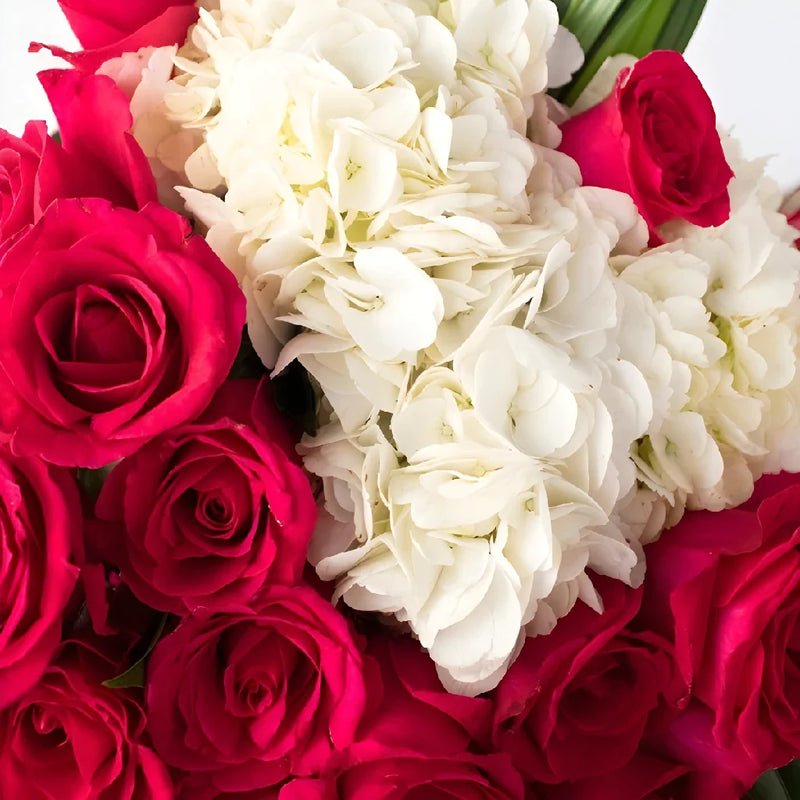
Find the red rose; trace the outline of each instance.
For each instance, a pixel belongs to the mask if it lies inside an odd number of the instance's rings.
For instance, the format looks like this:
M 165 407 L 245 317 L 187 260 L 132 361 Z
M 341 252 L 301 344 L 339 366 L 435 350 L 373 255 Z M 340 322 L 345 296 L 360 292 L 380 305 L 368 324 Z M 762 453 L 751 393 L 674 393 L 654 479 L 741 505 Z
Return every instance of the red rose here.
M 0 245 L 7 242 L 40 218 L 53 199 L 69 197 L 102 197 L 118 205 L 138 208 L 157 198 L 156 186 L 147 159 L 129 131 L 132 122 L 128 101 L 111 79 L 104 76 L 86 75 L 70 70 L 51 70 L 38 73 L 58 120 L 61 144 L 48 137 L 44 122 L 29 122 L 21 139 L 0 129 Z
M 36 199 L 35 195 L 36 177 L 45 144 L 48 138 L 45 123 L 32 121 L 27 124 L 21 139 L 0 128 L 0 244 L 28 225 L 33 221 Z
M 648 572 L 641 621 L 674 641 L 677 663 L 693 698 L 692 703 L 672 724 L 668 736 L 671 754 L 701 771 L 733 776 L 745 790 L 766 769 L 784 764 L 800 753 L 800 487 L 799 477 L 779 476 L 762 479 L 756 486 L 756 499 L 741 508 L 717 513 L 692 512 L 648 550 Z
M 491 725 L 494 707 L 489 698 L 467 697 L 448 693 L 442 687 L 431 659 L 416 641 L 407 636 L 395 639 L 378 633 L 370 636 L 367 652 L 377 666 L 376 671 L 366 671 L 368 697 L 381 699 L 360 738 L 396 749 L 409 748 L 428 755 L 457 755 L 468 749 L 486 749 L 491 737 Z
M 570 119 L 562 128 L 563 137 L 560 150 L 575 159 L 581 170 L 585 184 L 618 190 L 631 196 L 650 229 L 652 245 L 662 243 L 656 228 L 671 220 L 685 220 L 702 227 L 717 226 L 726 221 L 731 213 L 727 186 L 733 174 L 725 159 L 717 128 L 713 107 L 699 80 L 678 52 L 655 51 L 638 61 L 633 67 L 622 70 L 611 95 L 602 103 Z
M 293 775 L 309 775 L 319 771 L 332 753 L 350 745 L 363 712 L 365 699 L 361 657 L 347 621 L 327 602 L 305 586 L 269 586 L 251 609 L 190 617 L 156 646 L 149 667 L 147 693 L 150 732 L 157 751 L 169 765 L 191 773 L 190 784 L 203 789 L 209 797 L 273 786 Z
M 577 781 L 568 781 L 554 786 L 540 787 L 543 800 L 712 800 L 740 800 L 743 792 L 739 784 L 723 773 L 698 775 L 690 771 L 689 767 L 639 751 L 632 760 L 619 769 L 603 775 Z
M 99 467 L 130 453 L 156 435 L 199 414 L 227 375 L 238 349 L 244 317 L 244 301 L 235 279 L 200 236 L 190 236 L 189 223 L 179 215 L 152 203 L 138 214 L 101 200 L 62 200 L 51 205 L 39 222 L 9 248 L 0 261 L 0 428 L 9 436 L 15 453 L 39 455 L 52 463 Z
M 141 708 L 130 692 L 102 687 L 102 681 L 114 676 L 113 667 L 97 653 L 82 645 L 71 644 L 47 671 L 42 681 L 14 706 L 0 713 L 0 797 L 24 800 L 91 800 L 171 800 L 173 793 L 169 776 L 163 763 L 143 741 L 144 719 Z
M 155 608 L 180 614 L 197 610 L 216 611 L 229 604 L 248 601 L 265 582 L 291 584 L 300 579 L 316 517 L 316 504 L 304 471 L 290 460 L 291 445 L 283 421 L 271 402 L 266 381 L 233 380 L 223 384 L 209 408 L 193 423 L 180 426 L 157 438 L 116 467 L 105 482 L 95 509 L 98 518 L 122 523 L 122 530 L 100 534 L 111 544 L 109 561 L 121 567 L 122 578 L 142 601 Z
M 529 780 L 556 784 L 600 775 L 627 764 L 636 754 L 651 714 L 676 699 L 681 688 L 676 678 L 669 642 L 650 632 L 634 632 L 627 628 L 639 608 L 642 593 L 610 579 L 597 579 L 604 605 L 604 614 L 598 614 L 581 603 L 546 636 L 530 638 L 496 691 L 497 709 L 495 739 L 498 748 L 509 753 L 520 772 Z
M 5 707 L 25 693 L 39 680 L 61 640 L 62 616 L 77 580 L 78 570 L 70 561 L 71 542 L 82 532 L 82 517 L 78 490 L 73 477 L 66 470 L 46 465 L 38 459 L 21 459 L 0 450 L 0 708 Z
M 107 60 L 148 46 L 157 47 L 184 43 L 188 29 L 197 20 L 198 10 L 195 0 L 126 0 L 122 2 L 110 2 L 106 0 L 57 0 L 73 31 L 85 49 L 73 54 L 56 47 L 48 48 L 56 55 L 65 59 L 80 69 L 93 72 Z M 38 50 L 43 46 L 35 43 L 31 49 Z
M 335 776 L 324 780 L 296 780 L 283 787 L 278 796 L 280 800 L 424 800 L 524 800 L 535 800 L 536 795 L 530 791 L 525 792 L 522 780 L 505 755 L 475 755 L 468 753 L 447 757 L 443 757 L 362 745 L 354 748 L 349 757 L 350 763 Z

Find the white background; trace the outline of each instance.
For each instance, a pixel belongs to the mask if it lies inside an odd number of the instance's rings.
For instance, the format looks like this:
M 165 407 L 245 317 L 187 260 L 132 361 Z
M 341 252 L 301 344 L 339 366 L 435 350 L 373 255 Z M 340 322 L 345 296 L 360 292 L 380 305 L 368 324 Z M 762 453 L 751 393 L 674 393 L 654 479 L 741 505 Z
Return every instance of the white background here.
M 787 191 L 800 185 L 800 73 L 797 55 L 800 51 L 800 0 L 708 0 L 705 12 L 685 56 L 700 77 L 714 103 L 721 124 L 731 129 L 742 142 L 747 157 L 772 156 L 768 169 Z M 27 45 L 32 40 L 56 44 L 72 49 L 74 40 L 54 0 L 0 0 L 0 126 L 19 135 L 29 117 L 51 119 L 45 97 L 35 78 L 36 71 L 59 63 L 44 54 L 27 54 Z

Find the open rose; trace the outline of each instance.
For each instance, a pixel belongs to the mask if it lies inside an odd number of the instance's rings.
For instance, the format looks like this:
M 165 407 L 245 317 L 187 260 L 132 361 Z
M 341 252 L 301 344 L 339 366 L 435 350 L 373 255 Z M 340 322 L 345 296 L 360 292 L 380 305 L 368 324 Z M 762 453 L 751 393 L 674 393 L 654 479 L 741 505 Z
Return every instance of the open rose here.
M 373 714 L 365 724 L 360 736 L 363 740 L 397 749 L 410 748 L 427 755 L 457 755 L 468 749 L 484 750 L 489 748 L 494 703 L 487 697 L 469 697 L 448 693 L 442 686 L 430 656 L 409 636 L 393 637 L 376 632 L 370 635 L 367 650 L 378 670 L 366 672 L 368 696 L 374 701 Z
M 653 632 L 634 632 L 627 627 L 639 608 L 642 591 L 629 589 L 620 582 L 599 578 L 596 583 L 604 602 L 603 615 L 580 603 L 549 635 L 530 638 L 496 691 L 497 707 L 495 739 L 498 748 L 508 752 L 517 767 L 528 780 L 554 784 L 593 777 L 625 765 L 635 756 L 652 713 L 676 700 L 682 689 L 677 677 L 669 642 Z
M 353 739 L 366 702 L 361 658 L 346 620 L 325 600 L 305 586 L 269 586 L 251 608 L 214 615 L 200 614 L 188 618 L 155 648 L 149 667 L 147 695 L 150 732 L 157 751 L 170 766 L 193 773 L 189 779 L 203 795 L 186 790 L 185 797 L 209 797 L 273 786 L 292 776 L 318 773 L 332 753 L 347 747 Z
M 71 70 L 49 70 L 39 74 L 59 124 L 60 144 L 48 136 L 45 122 L 29 121 L 21 138 L 0 130 L 0 245 L 4 244 L 39 219 L 53 200 L 68 197 L 102 197 L 117 205 L 138 208 L 156 199 L 156 188 L 147 159 L 129 131 L 132 121 L 129 105 L 124 95 L 109 77 L 82 74 Z
M 85 800 L 96 798 L 114 800 L 173 800 L 172 786 L 166 767 L 143 739 L 144 719 L 141 707 L 131 692 L 103 687 L 102 681 L 114 676 L 115 668 L 97 652 L 83 645 L 71 642 L 47 671 L 40 683 L 13 706 L 0 713 L 0 796 L 25 800 Z
M 730 216 L 730 204 L 727 187 L 733 174 L 725 159 L 711 102 L 697 77 L 680 54 L 672 51 L 654 51 L 620 73 L 611 95 L 599 104 L 567 121 L 562 128 L 563 138 L 559 149 L 578 162 L 585 184 L 618 190 L 632 196 L 650 230 L 652 244 L 662 243 L 657 228 L 670 220 L 685 220 L 702 227 L 721 225 Z
M 278 796 L 280 800 L 423 800 L 524 800 L 536 800 L 537 794 L 531 790 L 525 791 L 522 780 L 505 755 L 477 755 L 466 753 L 449 757 L 440 757 L 411 752 L 359 745 L 349 753 L 349 763 L 333 777 L 321 780 L 296 780 L 286 785 Z
M 691 687 L 692 704 L 672 725 L 668 736 L 673 756 L 706 772 L 733 775 L 744 791 L 766 769 L 785 764 L 800 752 L 800 493 L 800 477 L 784 475 L 761 478 L 754 496 L 744 507 L 715 513 L 692 512 L 648 551 L 648 568 L 641 622 L 674 641 L 677 662 L 686 685 Z
M 4 449 L 0 449 L 0 709 L 10 704 L 38 681 L 61 640 L 63 613 L 78 578 L 78 570 L 70 560 L 71 543 L 82 533 L 82 517 L 77 485 L 67 470 L 50 466 L 36 458 L 24 459 L 12 456 Z
M 235 279 L 200 236 L 190 236 L 189 223 L 180 216 L 152 203 L 139 213 L 95 199 L 61 200 L 51 204 L 39 222 L 7 250 L 0 262 L 0 429 L 10 438 L 14 453 L 38 455 L 55 464 L 100 467 L 128 454 L 158 434 L 195 416 L 206 406 L 228 372 L 236 354 L 244 320 L 244 300 Z
M 306 559 L 306 552 L 316 517 L 316 506 L 308 480 L 300 467 L 290 460 L 291 445 L 283 421 L 271 402 L 266 380 L 260 384 L 254 380 L 234 380 L 224 383 L 207 410 L 193 423 L 175 427 L 120 463 L 107 478 L 95 508 L 98 518 L 119 522 L 121 530 L 100 531 L 100 537 L 110 543 L 108 560 L 121 567 L 122 577 L 138 597 L 152 607 L 181 614 L 201 608 L 211 612 L 232 603 L 248 601 L 265 582 L 291 584 L 299 581 Z
M 149 46 L 156 47 L 183 43 L 188 29 L 196 21 L 198 14 L 197 3 L 193 0 L 126 0 L 122 2 L 110 2 L 106 0 L 57 0 L 71 27 L 84 49 L 76 53 L 70 53 L 60 48 L 50 47 L 53 53 L 67 60 L 82 70 L 95 71 L 108 59 Z M 32 49 L 40 49 L 42 45 L 32 45 Z

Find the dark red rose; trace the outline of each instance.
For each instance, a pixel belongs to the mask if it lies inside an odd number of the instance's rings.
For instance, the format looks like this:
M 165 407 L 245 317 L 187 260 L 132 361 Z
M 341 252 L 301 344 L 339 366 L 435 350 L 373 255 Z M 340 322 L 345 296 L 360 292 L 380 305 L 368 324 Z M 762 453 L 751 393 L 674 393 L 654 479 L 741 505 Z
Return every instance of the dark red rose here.
M 639 751 L 631 761 L 618 769 L 600 776 L 577 781 L 569 781 L 556 785 L 538 787 L 543 800 L 626 800 L 728 800 L 740 800 L 743 794 L 741 786 L 724 773 L 692 773 L 689 767 Z
M 361 657 L 346 619 L 317 594 L 303 585 L 293 587 L 269 586 L 252 607 L 215 615 L 199 615 L 187 618 L 155 648 L 149 667 L 147 693 L 150 732 L 156 749 L 169 765 L 193 774 L 189 781 L 211 797 L 273 786 L 294 775 L 312 775 L 321 769 L 333 752 L 344 749 L 352 743 L 366 702 Z
M 766 769 L 785 764 L 800 753 L 800 495 L 800 476 L 770 476 L 756 483 L 755 498 L 741 508 L 714 513 L 692 512 L 647 551 L 648 568 L 641 623 L 674 641 L 676 658 L 686 685 L 691 688 L 692 706 L 674 722 L 670 736 L 672 753 L 698 770 L 732 775 L 745 789 Z
M 114 666 L 84 645 L 68 644 L 57 662 L 48 669 L 40 683 L 13 706 L 0 713 L 0 797 L 30 800 L 171 800 L 174 795 L 166 767 L 143 739 L 144 719 L 142 709 L 131 692 L 103 687 L 102 681 L 114 676 Z
M 95 199 L 56 201 L 36 224 L 9 248 L 0 261 L 0 428 L 10 439 L 14 453 L 37 455 L 57 464 L 100 467 L 130 453 L 155 436 L 193 417 L 203 410 L 227 374 L 236 355 L 244 319 L 244 299 L 233 276 L 199 236 L 191 236 L 188 220 L 153 203 L 138 213 Z
M 95 71 L 106 61 L 127 52 L 134 52 L 143 47 L 157 47 L 183 43 L 189 27 L 196 21 L 198 14 L 197 4 L 192 0 L 126 0 L 122 2 L 110 2 L 106 0 L 57 0 L 71 27 L 84 49 L 74 54 L 55 47 L 48 47 L 53 53 L 65 59 L 82 70 Z M 31 49 L 38 50 L 43 46 L 35 43 Z
M 348 764 L 334 776 L 321 780 L 295 780 L 283 787 L 278 796 L 279 800 L 524 800 L 535 800 L 536 796 L 531 790 L 526 794 L 522 779 L 505 755 L 476 755 L 468 753 L 444 757 L 368 745 L 355 746 L 348 756 Z
M 78 577 L 78 569 L 71 561 L 71 545 L 82 533 L 82 516 L 77 485 L 67 470 L 50 466 L 35 458 L 25 459 L 12 456 L 4 449 L 0 449 L 0 708 L 7 706 L 25 693 L 39 680 L 61 641 L 62 618 Z
M 562 128 L 563 138 L 560 150 L 575 159 L 581 169 L 584 184 L 618 190 L 631 196 L 650 229 L 651 245 L 663 242 L 657 230 L 659 226 L 671 220 L 685 220 L 701 227 L 716 226 L 726 221 L 731 213 L 727 186 L 733 174 L 725 158 L 716 125 L 716 118 L 711 102 L 697 77 L 678 52 L 656 50 L 638 61 L 633 67 L 622 70 L 610 96 L 601 103 L 567 121 Z
M 676 675 L 670 643 L 652 632 L 633 632 L 627 627 L 639 609 L 642 590 L 632 590 L 616 580 L 596 579 L 605 606 L 603 615 L 580 603 L 546 636 L 528 638 L 520 655 L 496 690 L 497 709 L 494 738 L 498 749 L 506 751 L 526 779 L 554 784 L 597 776 L 627 764 L 637 752 L 651 714 L 676 700 L 682 689 Z
M 100 519 L 120 523 L 121 530 L 112 529 L 100 534 L 108 543 L 108 560 L 121 568 L 122 579 L 144 603 L 161 610 L 182 614 L 201 609 L 211 612 L 248 600 L 266 583 L 295 584 L 302 576 L 308 544 L 316 519 L 316 504 L 306 475 L 290 458 L 292 447 L 283 420 L 271 402 L 267 379 L 260 383 L 254 380 L 232 380 L 224 383 L 207 410 L 195 422 L 175 427 L 120 463 L 105 481 L 94 512 Z
M 457 755 L 468 749 L 482 750 L 489 747 L 494 706 L 489 698 L 467 697 L 448 693 L 443 688 L 430 657 L 415 640 L 407 636 L 392 638 L 385 634 L 370 634 L 367 652 L 374 660 L 377 670 L 366 670 L 368 698 L 381 698 L 359 738 L 395 749 L 410 748 L 428 755 Z
M 0 129 L 0 247 L 38 220 L 54 199 L 71 197 L 102 197 L 118 205 L 136 209 L 157 199 L 156 187 L 147 159 L 129 131 L 132 121 L 127 99 L 109 77 L 86 75 L 70 70 L 51 70 L 38 74 L 58 120 L 61 145 L 48 136 L 44 121 L 29 122 L 21 139 Z

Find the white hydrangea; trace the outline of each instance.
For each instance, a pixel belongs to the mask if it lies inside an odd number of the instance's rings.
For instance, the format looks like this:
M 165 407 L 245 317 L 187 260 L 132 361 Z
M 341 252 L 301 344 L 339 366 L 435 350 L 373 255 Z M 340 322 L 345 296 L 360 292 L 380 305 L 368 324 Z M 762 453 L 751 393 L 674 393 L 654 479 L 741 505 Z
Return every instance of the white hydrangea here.
M 626 500 L 628 507 L 665 503 L 666 510 L 654 512 L 674 524 L 686 507 L 716 510 L 740 504 L 750 496 L 754 481 L 764 472 L 800 469 L 798 427 L 798 327 L 800 320 L 800 255 L 792 245 L 794 233 L 778 210 L 782 197 L 773 182 L 764 176 L 761 163 L 742 160 L 734 141 L 723 135 L 728 159 L 737 177 L 730 184 L 731 212 L 729 220 L 715 229 L 676 224 L 668 232 L 668 243 L 637 258 L 621 257 L 613 260 L 625 309 L 621 313 L 621 353 L 642 370 L 654 397 L 654 413 L 646 435 L 633 450 L 642 497 Z M 653 533 L 642 533 L 645 541 L 653 538 Z
M 587 569 L 636 585 L 644 574 L 643 548 L 688 505 L 719 507 L 739 497 L 761 470 L 791 465 L 798 446 L 797 262 L 768 188 L 746 164 L 738 165 L 731 221 L 715 230 L 676 229 L 668 245 L 646 253 L 647 229 L 627 195 L 582 186 L 575 162 L 556 151 L 563 110 L 543 95 L 547 87 L 566 81 L 581 61 L 574 39 L 560 28 L 552 0 L 202 0 L 200 17 L 183 48 L 162 48 L 108 68 L 131 87 L 135 132 L 155 166 L 166 200 L 175 188 L 247 295 L 249 336 L 264 363 L 278 371 L 298 359 L 310 374 L 320 395 L 319 430 L 300 444 L 305 466 L 323 482 L 322 509 L 308 558 L 351 607 L 391 615 L 410 628 L 430 653 L 447 688 L 472 695 L 496 686 L 528 635 L 546 634 L 578 599 L 602 609 Z

